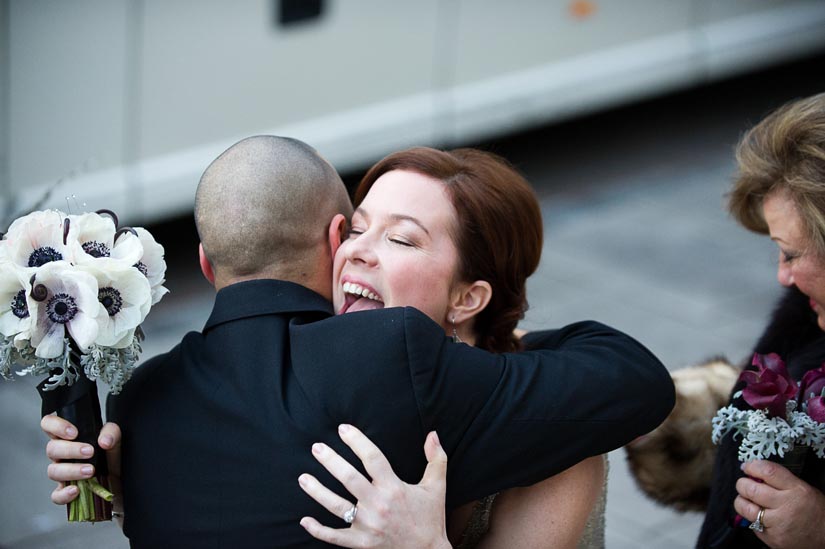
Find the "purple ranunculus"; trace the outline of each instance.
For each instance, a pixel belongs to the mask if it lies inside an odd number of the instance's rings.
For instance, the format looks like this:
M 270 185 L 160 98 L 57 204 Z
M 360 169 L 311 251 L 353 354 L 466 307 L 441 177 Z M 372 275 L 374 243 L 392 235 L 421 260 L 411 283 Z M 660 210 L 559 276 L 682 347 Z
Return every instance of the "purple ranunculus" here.
M 821 396 L 816 396 L 807 400 L 807 414 L 814 420 L 820 423 L 825 423 L 825 397 Z
M 817 422 L 821 423 L 825 423 L 825 397 L 823 397 L 823 390 L 825 390 L 825 362 L 817 369 L 807 371 L 803 377 L 800 386 L 800 400 L 805 402 L 808 415 Z
M 825 363 L 817 369 L 806 372 L 800 384 L 800 401 L 806 401 L 812 397 L 821 396 L 824 388 L 825 390 Z
M 744 370 L 739 379 L 746 382 L 746 386 L 743 390 L 743 397 L 746 402 L 755 409 L 766 409 L 770 417 L 778 417 L 785 418 L 787 401 L 796 397 L 798 389 L 797 383 L 791 378 L 783 361 L 777 354 L 761 355 L 757 353 L 753 358 L 752 365 L 757 367 L 757 370 Z

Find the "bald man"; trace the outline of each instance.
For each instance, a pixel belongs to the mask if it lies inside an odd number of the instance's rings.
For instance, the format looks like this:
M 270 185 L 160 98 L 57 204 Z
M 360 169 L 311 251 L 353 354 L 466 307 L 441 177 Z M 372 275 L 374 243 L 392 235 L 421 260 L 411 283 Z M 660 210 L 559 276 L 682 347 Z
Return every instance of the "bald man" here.
M 259 136 L 242 140 L 219 156 L 204 172 L 196 194 L 195 215 L 201 241 L 200 266 L 217 291 L 214 308 L 202 332 L 189 332 L 173 350 L 142 365 L 119 397 L 109 397 L 109 417 L 122 428 L 122 454 L 124 530 L 133 547 L 323 547 L 299 526 L 300 519 L 320 510 L 299 488 L 297 478 L 307 471 L 346 496 L 346 492 L 311 456 L 309 449 L 318 440 L 356 461 L 337 436 L 339 424 L 357 424 L 384 451 L 398 476 L 409 483 L 419 479 L 427 463 L 421 447 L 427 433 L 434 430 L 450 457 L 447 502 L 449 508 L 507 488 L 535 484 L 588 457 L 610 451 L 655 428 L 673 406 L 673 388 L 668 373 L 654 356 L 631 338 L 590 321 L 533 336 L 534 351 L 497 356 L 450 340 L 439 326 L 414 308 L 393 308 L 333 318 L 330 302 L 332 260 L 352 207 L 337 172 L 308 145 L 285 137 Z M 80 477 L 77 464 L 58 463 L 49 475 L 56 480 Z M 80 444 L 52 441 L 52 457 L 73 457 Z
M 201 265 L 217 290 L 237 282 L 253 279 L 276 279 L 296 282 L 331 300 L 332 257 L 347 218 L 352 215 L 352 206 L 345 187 L 335 169 L 306 144 L 293 139 L 269 136 L 259 136 L 243 140 L 220 155 L 205 171 L 198 186 L 195 202 L 195 219 L 201 241 Z

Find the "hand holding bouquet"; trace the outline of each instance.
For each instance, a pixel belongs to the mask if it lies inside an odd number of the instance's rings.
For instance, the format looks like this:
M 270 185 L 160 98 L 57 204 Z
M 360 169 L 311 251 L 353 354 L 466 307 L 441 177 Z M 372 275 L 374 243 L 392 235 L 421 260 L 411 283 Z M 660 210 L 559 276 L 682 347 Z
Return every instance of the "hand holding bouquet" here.
M 166 265 L 163 259 L 163 249 L 144 228 L 118 228 L 116 215 L 108 211 L 71 216 L 56 210 L 34 212 L 14 221 L 0 243 L 0 375 L 10 380 L 14 364 L 21 368 L 17 375 L 50 376 L 37 386 L 43 401 L 42 415 L 54 412 L 73 423 L 79 430 L 78 440 L 95 445 L 102 422 L 95 381 L 100 379 L 107 383 L 113 393 L 118 393 L 131 375 L 140 354 L 141 324 L 151 308 L 168 291 L 163 286 Z M 97 478 L 77 482 L 80 496 L 68 506 L 69 521 L 98 521 L 112 518 L 107 487 L 105 457 L 98 450 L 96 464 Z

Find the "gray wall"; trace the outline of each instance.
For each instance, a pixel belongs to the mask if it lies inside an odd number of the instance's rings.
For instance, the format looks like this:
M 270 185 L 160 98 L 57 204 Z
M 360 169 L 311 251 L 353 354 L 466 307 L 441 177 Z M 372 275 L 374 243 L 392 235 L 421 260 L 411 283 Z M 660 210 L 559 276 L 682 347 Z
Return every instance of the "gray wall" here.
M 285 27 L 276 21 L 277 0 L 0 0 L 0 201 L 0 211 L 30 207 L 54 187 L 48 207 L 90 210 L 109 207 L 130 223 L 141 223 L 190 211 L 197 179 L 210 160 L 237 139 L 260 132 L 290 135 L 311 143 L 339 169 L 360 168 L 391 151 L 412 145 L 457 146 L 677 89 L 825 47 L 825 2 L 815 0 L 695 0 L 672 3 L 647 0 L 597 3 L 594 13 L 573 15 L 570 0 L 525 0 L 514 4 L 493 0 L 422 0 L 412 3 L 377 0 L 327 0 L 320 18 Z
M 9 147 L 9 63 L 10 59 L 9 52 L 9 0 L 0 0 L 0 197 L 10 196 L 9 187 L 9 161 L 8 157 Z M 4 202 L 4 207 L 0 211 L 0 230 L 4 230 L 6 226 L 5 219 L 12 214 L 11 210 L 14 206 L 12 201 Z

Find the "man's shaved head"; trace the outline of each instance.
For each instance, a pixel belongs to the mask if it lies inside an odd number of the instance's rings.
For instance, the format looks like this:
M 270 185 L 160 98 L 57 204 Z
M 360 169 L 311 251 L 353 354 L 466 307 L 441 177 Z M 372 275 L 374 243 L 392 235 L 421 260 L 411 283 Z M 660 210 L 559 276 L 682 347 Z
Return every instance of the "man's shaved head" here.
M 200 179 L 195 202 L 195 220 L 205 254 L 213 268 L 225 278 L 248 278 L 258 276 L 275 276 L 290 279 L 317 265 L 319 252 L 326 248 L 328 223 L 336 213 L 351 216 L 352 207 L 342 181 L 333 167 L 308 145 L 295 139 L 272 136 L 254 136 L 243 140 L 230 147 L 211 163 Z

